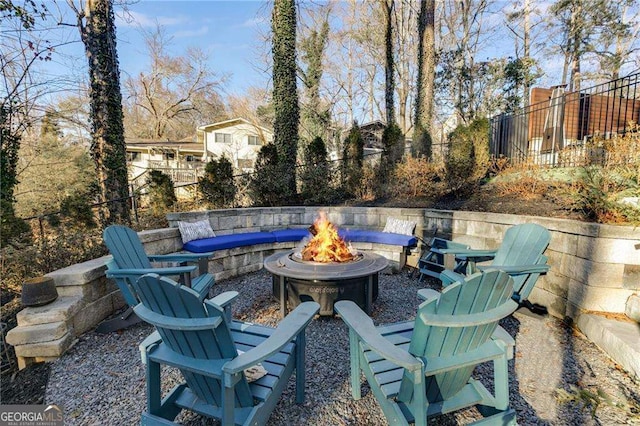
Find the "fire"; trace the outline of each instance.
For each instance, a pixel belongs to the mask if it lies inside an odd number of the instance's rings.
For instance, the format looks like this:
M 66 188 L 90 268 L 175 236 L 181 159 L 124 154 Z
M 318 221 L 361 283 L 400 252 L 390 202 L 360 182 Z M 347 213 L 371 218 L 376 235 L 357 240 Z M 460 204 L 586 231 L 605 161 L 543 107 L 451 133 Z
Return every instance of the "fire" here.
M 321 262 L 325 263 L 330 262 L 344 262 L 352 260 L 354 256 L 350 249 L 342 238 L 338 234 L 337 228 L 329 222 L 324 212 L 320 212 L 319 217 L 309 229 L 314 236 L 302 250 L 302 260 Z

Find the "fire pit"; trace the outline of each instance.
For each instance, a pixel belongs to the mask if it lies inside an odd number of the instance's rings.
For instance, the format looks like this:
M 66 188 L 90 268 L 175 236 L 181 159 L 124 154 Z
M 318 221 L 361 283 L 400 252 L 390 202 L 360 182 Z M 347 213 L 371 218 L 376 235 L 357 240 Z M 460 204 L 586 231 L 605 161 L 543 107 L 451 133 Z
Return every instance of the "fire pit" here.
M 264 266 L 273 276 L 273 296 L 280 301 L 282 318 L 286 315 L 288 307 L 292 309 L 302 302 L 312 300 L 320 304 L 320 315 L 333 315 L 333 303 L 339 300 L 351 300 L 358 304 L 364 311 L 370 314 L 372 303 L 378 296 L 378 273 L 388 266 L 387 259 L 374 253 L 366 252 L 355 252 L 338 236 L 337 229 L 322 215 L 309 230 L 314 236 L 303 249 L 274 254 L 265 259 Z

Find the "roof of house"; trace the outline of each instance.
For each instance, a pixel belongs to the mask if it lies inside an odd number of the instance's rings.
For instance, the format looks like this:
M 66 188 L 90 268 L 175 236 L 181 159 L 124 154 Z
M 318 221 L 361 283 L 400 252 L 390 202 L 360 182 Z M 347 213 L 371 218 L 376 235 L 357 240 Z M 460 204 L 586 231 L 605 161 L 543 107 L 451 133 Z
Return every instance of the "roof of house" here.
M 157 151 L 161 151 L 165 150 L 174 152 L 177 151 L 203 153 L 204 147 L 202 143 L 183 141 L 173 141 L 141 140 L 136 141 L 127 141 L 126 144 L 128 150 L 145 151 L 149 151 L 153 150 Z
M 214 123 L 201 126 L 198 127 L 198 130 L 203 131 L 210 131 L 224 128 L 229 127 L 240 124 L 246 124 L 260 129 L 265 132 L 274 133 L 271 129 L 266 128 L 243 118 L 235 118 L 232 119 Z

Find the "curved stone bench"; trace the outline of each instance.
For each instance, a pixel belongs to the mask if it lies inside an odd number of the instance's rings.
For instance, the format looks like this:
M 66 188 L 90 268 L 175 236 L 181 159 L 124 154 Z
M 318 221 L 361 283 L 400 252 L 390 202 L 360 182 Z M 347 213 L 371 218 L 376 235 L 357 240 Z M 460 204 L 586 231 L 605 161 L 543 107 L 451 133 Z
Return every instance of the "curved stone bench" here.
M 476 248 L 495 249 L 507 228 L 520 223 L 535 222 L 552 231 L 552 241 L 545 254 L 549 257 L 550 272 L 539 280 L 530 297 L 530 301 L 548 306 L 550 315 L 573 318 L 582 329 L 580 318 L 585 312 L 600 311 L 627 315 L 640 322 L 640 230 L 634 227 L 605 225 L 550 218 L 519 216 L 491 213 L 442 211 L 423 209 L 336 206 L 323 208 L 331 221 L 342 226 L 343 232 L 374 231 L 366 238 L 353 233 L 352 244 L 359 250 L 370 250 L 396 261 L 400 260 L 403 246 L 373 242 L 389 217 L 400 217 L 417 223 L 415 234 L 425 240 L 435 236 L 450 239 L 457 239 Z M 5 341 L 14 346 L 21 368 L 34 361 L 49 361 L 58 357 L 82 334 L 125 305 L 118 287 L 104 276 L 105 264 L 111 257 L 102 257 L 46 274 L 54 279 L 59 296 L 55 302 L 39 307 L 27 307 L 17 315 L 18 326 L 8 333 Z M 208 219 L 219 236 L 268 232 L 274 236 L 276 241 L 242 246 L 236 245 L 215 251 L 207 266 L 218 280 L 262 269 L 264 258 L 274 252 L 295 248 L 308 232 L 307 228 L 317 217 L 318 207 L 268 207 L 171 213 L 167 215 L 171 228 L 140 232 L 139 237 L 149 254 L 168 254 L 184 249 L 176 222 Z
M 196 253 L 214 252 L 209 269 L 218 279 L 228 278 L 239 274 L 248 272 L 246 268 L 261 268 L 263 258 L 275 251 L 285 249 L 290 249 L 300 244 L 301 241 L 312 236 L 307 228 L 288 228 L 269 231 L 249 232 L 242 232 L 189 241 L 183 245 L 183 250 Z M 397 262 L 399 270 L 404 267 L 410 250 L 416 247 L 418 240 L 415 236 L 370 230 L 350 229 L 339 229 L 339 234 L 347 243 L 351 243 L 357 250 L 372 250 L 378 252 L 392 261 Z M 216 266 L 220 259 L 222 259 L 222 267 Z M 261 256 L 250 256 L 259 252 Z M 391 253 L 397 253 L 396 259 Z

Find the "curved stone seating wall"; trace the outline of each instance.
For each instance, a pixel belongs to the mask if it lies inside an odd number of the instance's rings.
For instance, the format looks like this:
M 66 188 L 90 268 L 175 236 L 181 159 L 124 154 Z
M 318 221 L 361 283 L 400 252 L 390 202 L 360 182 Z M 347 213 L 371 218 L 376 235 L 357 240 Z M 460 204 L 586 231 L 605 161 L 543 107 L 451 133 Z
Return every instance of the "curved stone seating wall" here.
M 551 244 L 546 252 L 551 269 L 547 276 L 542 276 L 531 295 L 530 300 L 547 306 L 553 316 L 577 319 L 581 313 L 592 311 L 626 314 L 640 322 L 640 231 L 632 227 L 593 224 L 569 220 L 487 213 L 375 207 L 322 207 L 332 222 L 343 228 L 382 230 L 389 216 L 417 222 L 416 235 L 427 241 L 434 236 L 464 241 L 475 248 L 496 248 L 508 226 L 526 222 L 536 222 L 549 229 L 552 234 Z M 77 336 L 93 328 L 105 318 L 125 305 L 116 286 L 104 277 L 105 257 L 52 272 L 60 297 L 52 303 L 41 307 L 25 309 L 18 314 L 18 326 L 8 333 L 7 342 L 15 346 L 21 368 L 31 362 L 54 359 L 64 353 Z M 318 213 L 319 207 L 277 207 L 215 210 L 198 212 L 171 213 L 167 216 L 172 228 L 140 232 L 140 237 L 148 253 L 163 254 L 179 251 L 182 246 L 177 224 L 179 220 L 191 221 L 208 219 L 217 234 L 263 231 L 287 228 L 305 228 L 312 224 Z M 209 263 L 209 269 L 219 280 L 262 269 L 263 258 L 274 252 L 293 248 L 296 243 L 274 243 L 217 251 Z M 401 248 L 369 243 L 357 243 L 355 248 L 377 252 L 395 261 L 399 259 Z M 418 253 L 407 264 L 416 264 Z

